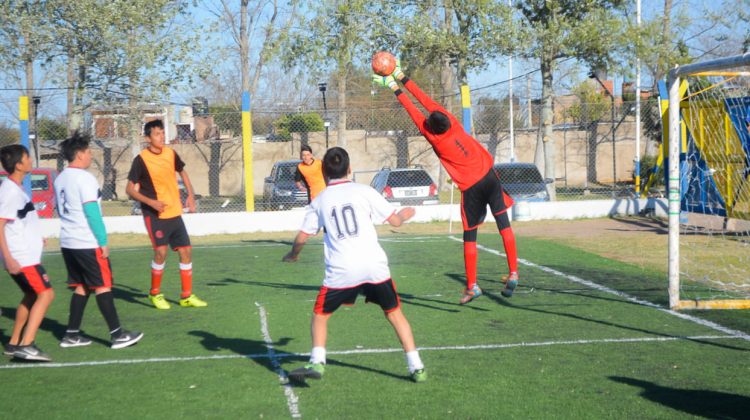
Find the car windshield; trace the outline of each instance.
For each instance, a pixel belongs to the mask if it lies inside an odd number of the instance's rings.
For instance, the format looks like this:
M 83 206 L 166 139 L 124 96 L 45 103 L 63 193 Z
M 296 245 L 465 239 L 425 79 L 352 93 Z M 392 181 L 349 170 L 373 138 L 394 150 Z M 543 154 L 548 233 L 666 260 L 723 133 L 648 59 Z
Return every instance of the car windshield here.
M 421 170 L 419 171 L 395 171 L 391 172 L 388 178 L 388 185 L 392 187 L 397 187 L 431 186 L 432 180 L 426 172 Z
M 279 166 L 277 170 L 277 177 L 276 175 L 277 182 L 294 182 L 297 165 L 285 165 L 283 166 Z
M 494 167 L 499 176 L 501 183 L 506 184 L 521 184 L 544 183 L 539 172 L 535 167 Z
M 49 190 L 49 184 L 47 175 L 43 174 L 31 174 L 31 187 L 32 191 L 44 191 Z

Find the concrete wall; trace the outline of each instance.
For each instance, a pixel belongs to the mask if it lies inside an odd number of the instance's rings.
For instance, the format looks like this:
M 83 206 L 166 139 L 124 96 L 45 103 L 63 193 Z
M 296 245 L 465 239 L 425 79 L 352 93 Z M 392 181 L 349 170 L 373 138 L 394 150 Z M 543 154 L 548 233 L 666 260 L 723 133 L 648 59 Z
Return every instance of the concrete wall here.
M 590 133 L 579 130 L 555 130 L 553 137 L 556 148 L 556 158 L 555 177 L 560 185 L 585 187 L 587 183 L 587 166 L 594 155 L 597 181 L 601 183 L 612 183 L 612 137 L 607 135 L 610 125 L 604 124 L 598 127 L 598 143 L 593 154 L 587 140 Z M 363 130 L 352 130 L 347 133 L 347 151 L 349 152 L 356 182 L 369 183 L 375 172 L 385 166 L 396 167 L 398 163 L 396 137 L 392 135 L 370 136 Z M 277 142 L 253 143 L 253 170 L 255 195 L 262 195 L 264 178 L 269 175 L 275 161 L 298 158 L 300 142 L 297 135 L 292 142 Z M 220 181 L 220 196 L 243 195 L 243 163 L 241 142 L 222 142 Z M 170 144 L 186 163 L 186 168 L 197 193 L 207 195 L 209 190 L 208 163 L 211 147 L 207 144 Z M 421 164 L 442 188 L 448 188 L 444 181 L 447 177 L 431 147 L 421 136 L 408 137 L 409 157 L 403 159 L 409 164 Z M 624 123 L 617 129 L 616 154 L 616 176 L 619 181 L 631 180 L 635 150 L 633 123 Z M 138 148 L 123 147 L 112 149 L 112 161 L 116 171 L 116 190 L 119 198 L 123 198 L 129 168 Z M 516 162 L 534 162 L 537 131 L 515 131 L 515 144 Z M 496 162 L 507 162 L 510 156 L 509 137 L 507 133 L 500 133 L 495 155 Z M 323 133 L 310 133 L 309 142 L 317 158 L 322 158 L 325 151 L 325 137 Z M 102 149 L 94 148 L 94 163 L 91 170 L 103 183 L 102 166 Z M 479 135 L 478 140 L 487 146 L 490 141 L 490 135 Z M 56 161 L 47 160 L 41 162 L 41 166 L 55 167 Z M 334 146 L 337 134 L 334 130 L 329 136 L 330 146 Z M 644 140 L 640 152 L 646 150 Z

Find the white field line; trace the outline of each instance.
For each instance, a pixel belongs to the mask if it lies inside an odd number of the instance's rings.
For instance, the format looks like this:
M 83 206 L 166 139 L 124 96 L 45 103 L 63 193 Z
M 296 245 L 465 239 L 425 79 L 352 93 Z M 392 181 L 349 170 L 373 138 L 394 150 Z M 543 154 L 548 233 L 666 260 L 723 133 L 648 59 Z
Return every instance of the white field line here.
M 277 355 L 269 331 L 266 310 L 260 303 L 256 302 L 254 303 L 259 310 L 261 330 L 265 344 L 268 350 L 266 357 L 269 358 L 272 365 L 278 374 L 280 382 L 283 386 L 285 396 L 287 401 L 287 405 L 292 418 L 302 418 L 301 414 L 299 410 L 299 401 L 289 381 L 285 370 L 282 368 Z
M 275 362 L 273 366 L 279 365 L 277 372 L 280 367 L 279 359 L 286 358 L 308 358 L 311 353 L 276 353 L 271 346 L 267 353 L 193 356 L 185 357 L 163 357 L 140 359 L 123 359 L 80 362 L 50 363 L 17 363 L 0 365 L 0 370 L 7 369 L 56 368 L 82 367 L 155 363 L 182 362 L 235 359 L 270 359 Z M 581 345 L 633 343 L 712 340 L 744 339 L 744 337 L 721 335 L 704 335 L 702 336 L 645 337 L 578 340 L 571 340 L 493 344 L 462 345 L 417 347 L 419 351 L 457 351 L 490 350 L 526 347 L 539 347 L 563 345 Z M 358 349 L 335 351 L 328 351 L 327 355 L 375 354 L 403 352 L 403 348 L 362 349 Z M 280 373 L 280 381 L 284 382 Z
M 651 302 L 640 299 L 623 292 L 571 275 L 519 258 L 518 263 L 561 277 L 578 284 L 584 285 L 595 290 L 618 296 L 630 302 L 656 309 L 669 314 L 724 333 L 750 341 L 750 335 L 742 332 L 725 327 L 716 323 L 676 311 L 665 308 Z M 505 254 L 493 249 L 488 248 L 477 244 L 477 248 L 499 256 L 505 256 Z M 458 242 L 463 240 L 453 236 L 448 237 Z

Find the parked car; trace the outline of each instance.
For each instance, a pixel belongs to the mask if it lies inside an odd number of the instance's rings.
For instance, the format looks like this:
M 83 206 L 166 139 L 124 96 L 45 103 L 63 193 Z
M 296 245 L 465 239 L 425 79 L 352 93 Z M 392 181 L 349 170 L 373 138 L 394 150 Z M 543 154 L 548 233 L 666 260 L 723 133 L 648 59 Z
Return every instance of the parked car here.
M 54 181 L 58 174 L 57 170 L 50 168 L 40 168 L 33 169 L 30 175 L 31 179 L 32 201 L 39 217 L 44 218 L 52 218 L 55 214 L 56 201 L 53 186 Z M 0 182 L 4 181 L 8 176 L 7 172 L 0 170 Z
M 427 172 L 421 168 L 382 168 L 374 177 L 370 185 L 390 202 L 396 203 L 399 205 L 414 205 L 435 204 L 439 203 L 437 187 Z
M 499 163 L 492 166 L 498 175 L 504 189 L 515 201 L 551 201 L 547 189 L 547 184 L 552 183 L 553 179 L 543 179 L 537 167 L 531 163 Z
M 298 165 L 302 160 L 287 160 L 274 163 L 270 175 L 265 178 L 263 192 L 264 202 L 268 204 L 271 209 L 281 209 L 306 206 L 308 203 L 308 194 L 306 190 L 300 190 L 295 184 L 295 175 Z

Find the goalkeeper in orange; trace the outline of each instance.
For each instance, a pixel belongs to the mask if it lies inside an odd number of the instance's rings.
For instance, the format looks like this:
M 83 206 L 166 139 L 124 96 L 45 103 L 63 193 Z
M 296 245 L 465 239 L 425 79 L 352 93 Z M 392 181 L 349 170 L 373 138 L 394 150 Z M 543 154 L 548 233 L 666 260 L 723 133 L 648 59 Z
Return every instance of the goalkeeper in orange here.
M 465 305 L 483 294 L 476 282 L 477 264 L 477 230 L 486 217 L 486 209 L 488 204 L 494 217 L 505 248 L 509 273 L 504 278 L 505 286 L 501 293 L 506 297 L 511 297 L 518 284 L 518 269 L 516 243 L 507 212 L 513 201 L 504 191 L 497 174 L 493 169 L 493 157 L 478 141 L 464 131 L 458 120 L 419 88 L 415 82 L 406 77 L 398 62 L 393 74 L 384 77 L 377 75 L 372 76 L 374 83 L 391 89 L 416 125 L 420 132 L 430 144 L 444 167 L 461 192 L 461 212 L 463 227 L 464 260 L 467 284 L 460 302 Z M 397 80 L 402 83 L 404 88 L 416 98 L 429 114 L 427 117 L 416 107 L 398 85 Z

